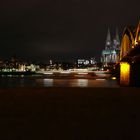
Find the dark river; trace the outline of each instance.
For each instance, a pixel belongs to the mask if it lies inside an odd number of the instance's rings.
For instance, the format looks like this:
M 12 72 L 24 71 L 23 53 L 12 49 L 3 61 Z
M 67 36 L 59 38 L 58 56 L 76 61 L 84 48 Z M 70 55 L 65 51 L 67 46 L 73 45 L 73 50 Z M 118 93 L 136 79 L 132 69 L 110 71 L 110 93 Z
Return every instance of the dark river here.
M 34 76 L 1 76 L 0 79 L 0 88 L 15 87 L 119 87 L 115 78 L 110 76 L 104 77 L 99 77 L 101 76 L 94 78 L 82 77 L 72 78 L 61 76 L 59 78 L 57 77 L 37 76 L 33 75 Z

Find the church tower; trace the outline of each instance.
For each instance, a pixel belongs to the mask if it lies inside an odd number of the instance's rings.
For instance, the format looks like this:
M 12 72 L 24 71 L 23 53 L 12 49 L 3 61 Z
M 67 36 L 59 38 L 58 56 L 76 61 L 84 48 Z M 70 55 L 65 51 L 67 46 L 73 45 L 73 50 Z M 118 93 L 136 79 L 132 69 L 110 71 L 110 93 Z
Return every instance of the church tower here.
M 105 48 L 102 52 L 101 61 L 102 62 L 104 67 L 109 66 L 111 64 L 113 64 L 117 62 L 118 60 L 118 56 L 120 49 L 120 41 L 117 27 L 116 30 L 115 37 L 112 41 L 111 38 L 111 36 L 109 28 L 108 28 L 106 41 L 105 44 Z
M 111 44 L 112 44 L 111 40 L 111 36 L 109 28 L 108 29 L 106 41 L 105 48 L 107 50 L 111 49 Z
M 120 41 L 119 37 L 118 28 L 116 28 L 116 33 L 115 37 L 113 41 L 113 49 L 118 50 L 120 50 Z

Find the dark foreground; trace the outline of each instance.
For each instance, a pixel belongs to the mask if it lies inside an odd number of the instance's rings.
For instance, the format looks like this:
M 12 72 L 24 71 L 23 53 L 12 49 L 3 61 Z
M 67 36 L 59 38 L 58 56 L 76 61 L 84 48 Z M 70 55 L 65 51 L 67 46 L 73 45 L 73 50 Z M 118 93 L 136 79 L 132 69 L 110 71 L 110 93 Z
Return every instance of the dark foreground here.
M 23 140 L 76 140 L 102 140 L 106 139 L 111 140 L 131 140 L 140 139 L 140 134 L 139 136 L 140 128 L 140 88 L 28 88 L 19 88 L 15 89 L 0 89 L 0 140 L 16 140 L 14 139 Z

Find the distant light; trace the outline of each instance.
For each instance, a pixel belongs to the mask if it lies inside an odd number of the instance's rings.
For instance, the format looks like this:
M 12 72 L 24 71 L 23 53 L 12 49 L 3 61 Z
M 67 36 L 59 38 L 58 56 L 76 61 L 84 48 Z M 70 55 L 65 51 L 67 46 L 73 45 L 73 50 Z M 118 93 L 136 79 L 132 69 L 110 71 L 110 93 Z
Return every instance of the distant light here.
M 100 80 L 103 81 L 107 79 L 95 79 L 98 80 Z
M 71 72 L 69 71 L 62 71 L 59 73 L 64 74 L 69 74 Z
M 84 73 L 80 72 L 77 74 L 82 75 L 87 75 L 89 73 L 85 73 L 83 72 Z
M 44 72 L 44 74 L 48 75 L 52 75 L 54 73 L 52 72 Z
M 74 69 L 74 71 L 81 72 L 87 72 L 89 70 L 87 69 Z
M 116 80 L 116 77 L 113 77 L 110 79 L 115 80 Z

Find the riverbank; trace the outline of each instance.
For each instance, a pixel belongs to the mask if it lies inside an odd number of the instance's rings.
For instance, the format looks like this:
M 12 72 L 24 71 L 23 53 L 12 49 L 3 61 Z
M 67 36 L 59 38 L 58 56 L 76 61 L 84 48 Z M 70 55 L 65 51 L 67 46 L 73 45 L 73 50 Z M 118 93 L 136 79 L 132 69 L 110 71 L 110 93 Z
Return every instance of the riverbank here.
M 71 140 L 76 140 L 80 139 L 84 140 L 91 139 L 111 139 L 116 140 L 133 139 L 139 139 L 140 119 L 140 88 L 121 88 L 16 88 L 0 89 L 0 123 L 1 133 L 0 138 L 13 140 L 18 139 L 22 139 L 26 140 L 30 139 L 39 139 L 60 140 L 64 139 Z

